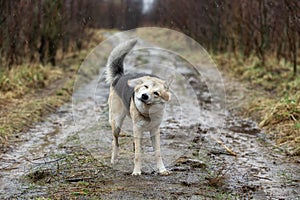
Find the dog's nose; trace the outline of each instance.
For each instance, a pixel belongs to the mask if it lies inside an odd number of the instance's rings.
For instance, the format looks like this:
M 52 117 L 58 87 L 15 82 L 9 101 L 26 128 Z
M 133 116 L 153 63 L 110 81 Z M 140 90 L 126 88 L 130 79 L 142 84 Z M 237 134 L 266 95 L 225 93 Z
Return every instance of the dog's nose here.
M 144 93 L 143 95 L 142 93 L 142 99 L 144 100 L 148 100 L 149 98 L 149 96 L 148 95 Z

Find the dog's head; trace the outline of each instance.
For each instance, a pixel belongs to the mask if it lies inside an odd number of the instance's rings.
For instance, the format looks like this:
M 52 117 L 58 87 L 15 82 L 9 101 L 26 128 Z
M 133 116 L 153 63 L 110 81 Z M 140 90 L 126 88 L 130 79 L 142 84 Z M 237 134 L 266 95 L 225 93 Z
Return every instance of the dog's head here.
M 164 81 L 158 78 L 149 76 L 145 76 L 138 78 L 129 80 L 128 83 L 129 86 L 134 88 L 135 94 L 135 98 L 139 101 L 140 101 L 146 105 L 162 104 L 168 101 L 170 101 L 171 97 L 171 93 L 169 91 L 169 87 L 172 81 L 172 79 L 168 80 L 169 81 Z

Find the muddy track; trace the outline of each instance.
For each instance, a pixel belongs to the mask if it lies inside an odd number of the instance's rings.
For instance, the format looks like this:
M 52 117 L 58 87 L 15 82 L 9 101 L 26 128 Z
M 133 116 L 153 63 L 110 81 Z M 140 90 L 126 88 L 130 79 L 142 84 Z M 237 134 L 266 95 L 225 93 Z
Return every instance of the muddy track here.
M 19 143 L 8 152 L 1 155 L 0 194 L 0 199 L 25 199 L 41 197 L 47 197 L 55 199 L 68 199 L 72 198 L 87 199 L 213 199 L 297 199 L 300 195 L 300 168 L 299 163 L 292 162 L 273 146 L 266 136 L 253 121 L 236 116 L 228 110 L 222 114 L 214 112 L 211 108 L 211 97 L 205 82 L 185 67 L 185 63 L 178 59 L 170 59 L 196 93 L 198 101 L 179 99 L 187 89 L 179 81 L 171 87 L 175 98 L 168 104 L 165 118 L 161 127 L 162 149 L 164 162 L 172 174 L 168 176 L 160 176 L 156 173 L 153 154 L 148 134 L 144 134 L 143 145 L 143 174 L 139 177 L 134 177 L 130 175 L 133 168 L 133 150 L 130 121 L 126 120 L 120 141 L 121 147 L 119 162 L 114 166 L 109 165 L 111 142 L 111 135 L 108 123 L 108 106 L 106 102 L 108 95 L 108 86 L 96 78 L 84 86 L 80 86 L 74 95 L 75 101 L 71 104 L 64 105 L 53 114 L 26 133 L 20 138 L 24 142 Z M 136 62 L 143 62 L 153 54 L 157 60 L 157 52 L 141 52 L 144 57 Z M 135 61 L 137 55 L 128 55 L 127 65 Z M 234 87 L 239 84 L 227 82 L 227 87 Z M 234 94 L 229 94 L 231 100 L 236 99 Z M 151 65 L 152 60 L 148 60 L 146 64 Z M 220 120 L 225 118 L 225 126 Z M 73 116 L 75 120 L 76 126 L 74 126 Z M 180 109 L 186 104 L 185 109 Z M 147 67 L 141 70 L 147 71 Z

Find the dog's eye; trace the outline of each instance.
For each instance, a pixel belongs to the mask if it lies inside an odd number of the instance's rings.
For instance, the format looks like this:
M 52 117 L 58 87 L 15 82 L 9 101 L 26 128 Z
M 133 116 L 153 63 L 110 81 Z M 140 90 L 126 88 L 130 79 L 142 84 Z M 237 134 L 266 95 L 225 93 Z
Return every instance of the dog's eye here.
M 149 87 L 148 85 L 144 85 L 144 86 L 147 90 Z
M 155 91 L 153 94 L 156 96 L 159 96 L 159 93 Z

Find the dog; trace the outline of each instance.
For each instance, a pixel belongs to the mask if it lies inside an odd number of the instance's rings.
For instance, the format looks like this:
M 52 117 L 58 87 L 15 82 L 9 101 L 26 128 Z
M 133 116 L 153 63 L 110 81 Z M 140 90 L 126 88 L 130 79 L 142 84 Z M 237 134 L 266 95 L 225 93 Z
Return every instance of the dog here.
M 155 152 L 155 157 L 158 170 L 160 175 L 167 175 L 171 173 L 166 169 L 162 160 L 160 145 L 160 132 L 159 128 L 163 118 L 165 103 L 171 100 L 171 95 L 169 88 L 173 78 L 171 77 L 167 82 L 154 75 L 139 73 L 124 73 L 123 63 L 126 56 L 133 48 L 137 42 L 135 38 L 119 45 L 113 49 L 108 58 L 106 69 L 106 80 L 110 85 L 110 91 L 108 100 L 109 108 L 109 122 L 111 126 L 113 135 L 111 163 L 114 165 L 118 156 L 119 146 L 118 139 L 124 119 L 127 115 L 131 118 L 133 123 L 134 151 L 134 167 L 132 175 L 141 175 L 141 141 L 143 132 L 149 131 L 153 148 Z

